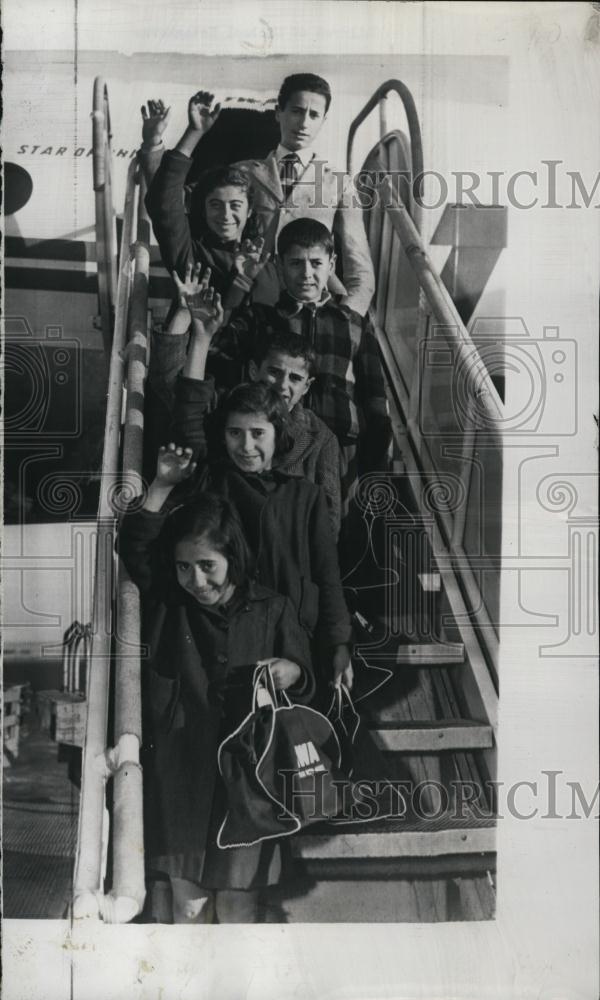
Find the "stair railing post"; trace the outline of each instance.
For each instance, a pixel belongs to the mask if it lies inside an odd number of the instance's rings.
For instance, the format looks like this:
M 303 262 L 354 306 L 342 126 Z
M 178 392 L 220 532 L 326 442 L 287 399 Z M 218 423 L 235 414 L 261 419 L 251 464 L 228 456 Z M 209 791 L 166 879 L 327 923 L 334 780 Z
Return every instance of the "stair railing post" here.
M 75 863 L 72 912 L 75 919 L 106 917 L 107 906 L 104 886 L 108 837 L 108 813 L 106 807 L 106 782 L 111 773 L 107 748 L 108 705 L 113 626 L 112 615 L 116 569 L 115 548 L 116 522 L 113 506 L 118 477 L 127 325 L 132 277 L 132 262 L 130 248 L 135 221 L 135 165 L 132 161 L 128 171 L 114 328 L 111 344 L 100 497 L 97 522 L 93 610 L 87 677 L 87 716 L 83 752 L 77 847 Z M 94 89 L 95 106 L 100 89 L 105 94 L 104 82 L 97 78 Z M 95 175 L 95 183 L 103 180 Z M 131 919 L 133 912 L 124 919 Z

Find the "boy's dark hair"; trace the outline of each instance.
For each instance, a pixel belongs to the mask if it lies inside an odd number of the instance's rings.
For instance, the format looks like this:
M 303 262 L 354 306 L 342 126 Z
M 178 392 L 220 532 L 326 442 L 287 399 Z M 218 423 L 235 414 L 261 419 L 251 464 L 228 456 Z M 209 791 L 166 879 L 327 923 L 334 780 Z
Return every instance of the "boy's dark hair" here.
M 245 413 L 262 415 L 275 427 L 275 454 L 282 454 L 290 450 L 293 444 L 293 439 L 288 428 L 289 420 L 287 407 L 274 388 L 270 384 L 258 382 L 240 384 L 228 392 L 221 400 L 215 412 L 214 433 L 219 435 L 222 451 L 225 427 L 229 413 Z
M 301 91 L 307 91 L 325 96 L 325 114 L 327 114 L 332 98 L 330 87 L 326 80 L 319 76 L 311 73 L 298 73 L 289 76 L 284 79 L 279 92 L 277 100 L 278 107 L 283 110 L 293 93 Z
M 252 568 L 252 559 L 237 510 L 228 500 L 221 496 L 208 492 L 196 495 L 193 501 L 175 509 L 165 524 L 166 534 L 165 540 L 170 556 L 171 565 L 173 565 L 175 545 L 186 538 L 205 537 L 208 543 L 228 560 L 228 577 L 233 586 L 239 586 L 247 580 Z
M 240 168 L 231 166 L 225 166 L 203 172 L 198 179 L 196 189 L 204 199 L 215 189 L 227 186 L 233 186 L 238 187 L 244 191 L 249 198 L 250 186 L 250 179 L 246 171 Z
M 250 209 L 252 205 L 252 195 L 250 179 L 245 170 L 236 167 L 227 166 L 204 171 L 190 190 L 189 205 L 189 210 L 192 220 L 200 218 L 205 226 L 205 203 L 207 198 L 215 189 L 227 186 L 233 186 L 239 188 L 246 195 Z
M 329 228 L 317 220 L 306 218 L 300 218 L 294 220 L 283 227 L 280 232 L 277 241 L 277 251 L 280 257 L 284 256 L 287 251 L 294 245 L 307 249 L 314 246 L 320 246 L 331 257 L 334 252 L 334 240 Z
M 293 358 L 301 358 L 305 361 L 309 376 L 314 378 L 317 368 L 317 353 L 307 337 L 301 335 L 285 329 L 281 329 L 259 335 L 254 343 L 251 359 L 258 368 L 270 354 L 277 352 Z

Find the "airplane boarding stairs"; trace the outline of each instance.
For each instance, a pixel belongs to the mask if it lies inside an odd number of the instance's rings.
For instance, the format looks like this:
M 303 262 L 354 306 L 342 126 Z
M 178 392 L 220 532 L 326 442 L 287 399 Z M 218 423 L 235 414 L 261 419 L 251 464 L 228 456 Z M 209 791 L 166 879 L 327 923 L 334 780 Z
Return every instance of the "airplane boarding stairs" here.
M 356 656 L 388 681 L 357 705 L 377 747 L 386 755 L 391 773 L 410 774 L 413 810 L 406 815 L 335 827 L 316 826 L 289 840 L 305 876 L 296 889 L 274 902 L 264 919 L 295 921 L 376 921 L 482 919 L 493 917 L 495 856 L 494 796 L 497 708 L 495 660 L 498 639 L 490 625 L 490 598 L 468 561 L 469 492 L 474 480 L 470 463 L 481 407 L 489 418 L 483 429 L 489 448 L 501 402 L 488 374 L 478 365 L 470 383 L 473 424 L 461 433 L 456 476 L 436 463 L 436 442 L 425 438 L 418 418 L 427 388 L 418 344 L 442 329 L 459 359 L 479 357 L 444 285 L 429 261 L 418 230 L 419 212 L 412 188 L 405 191 L 406 207 L 384 177 L 377 187 L 381 200 L 364 213 L 379 290 L 373 308 L 387 381 L 394 434 L 393 472 L 362 481 L 364 546 L 356 549 L 371 565 L 345 580 L 358 613 Z M 134 162 L 129 169 L 115 299 L 105 301 L 103 315 L 114 315 L 97 558 L 92 649 L 72 915 L 117 923 L 141 917 L 145 897 L 142 815 L 139 594 L 115 558 L 113 545 L 119 505 L 140 490 L 142 465 L 144 386 L 149 350 L 149 224 L 145 211 L 143 182 Z M 383 137 L 366 163 L 408 164 L 413 170 L 421 162 L 418 123 L 410 95 L 399 81 L 388 81 L 376 93 L 349 130 L 349 169 L 354 132 L 370 112 L 379 106 Z M 100 79 L 95 86 L 96 195 L 110 189 L 110 142 L 106 86 Z M 407 106 L 410 137 L 386 129 L 384 104 L 394 90 Z M 453 504 L 451 486 L 462 487 L 462 504 Z M 406 341 L 400 330 L 412 336 L 412 357 L 407 364 Z M 110 817 L 107 807 L 107 783 L 112 779 Z M 110 217 L 103 205 L 101 227 Z M 107 879 L 107 853 L 110 845 L 110 875 Z

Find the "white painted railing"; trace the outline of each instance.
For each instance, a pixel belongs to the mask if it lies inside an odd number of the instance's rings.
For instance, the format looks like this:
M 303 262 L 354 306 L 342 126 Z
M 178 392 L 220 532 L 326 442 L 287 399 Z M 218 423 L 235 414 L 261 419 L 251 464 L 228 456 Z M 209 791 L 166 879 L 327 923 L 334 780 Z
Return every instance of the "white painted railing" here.
M 144 189 L 136 162 L 131 163 L 128 171 L 119 272 L 115 295 L 114 330 L 110 330 L 111 351 L 100 498 L 98 514 L 92 633 L 87 690 L 87 723 L 83 755 L 79 823 L 73 894 L 73 917 L 125 923 L 142 911 L 145 895 L 144 872 L 142 775 L 139 760 L 141 740 L 141 702 L 138 592 L 117 562 L 114 546 L 119 502 L 139 493 L 142 457 L 144 383 L 146 367 L 148 323 L 149 227 L 144 205 Z M 103 203 L 99 205 L 99 236 L 103 238 L 106 219 L 112 216 L 110 185 L 105 182 L 110 173 L 108 98 L 104 82 L 96 79 L 94 90 L 94 186 Z M 110 666 L 114 664 L 114 730 L 113 747 L 108 741 Z M 112 888 L 105 892 L 106 866 L 109 838 L 112 850 Z M 113 805 L 110 821 L 106 803 L 106 785 L 113 778 Z M 96 114 L 97 96 L 101 95 L 105 115 Z

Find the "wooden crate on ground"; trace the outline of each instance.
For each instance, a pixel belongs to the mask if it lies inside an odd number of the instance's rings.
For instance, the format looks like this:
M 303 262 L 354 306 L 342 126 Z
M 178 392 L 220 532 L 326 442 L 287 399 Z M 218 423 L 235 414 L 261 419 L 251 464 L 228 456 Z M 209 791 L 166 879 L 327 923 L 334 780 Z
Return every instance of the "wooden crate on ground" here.
M 56 692 L 51 700 L 51 713 L 50 734 L 56 742 L 80 747 L 84 745 L 87 716 L 87 702 L 83 694 L 78 693 Z
M 36 705 L 41 728 L 50 734 L 52 739 L 59 743 L 82 747 L 84 739 L 87 716 L 87 702 L 83 693 L 75 692 L 62 692 L 56 689 L 40 691 L 36 692 Z

